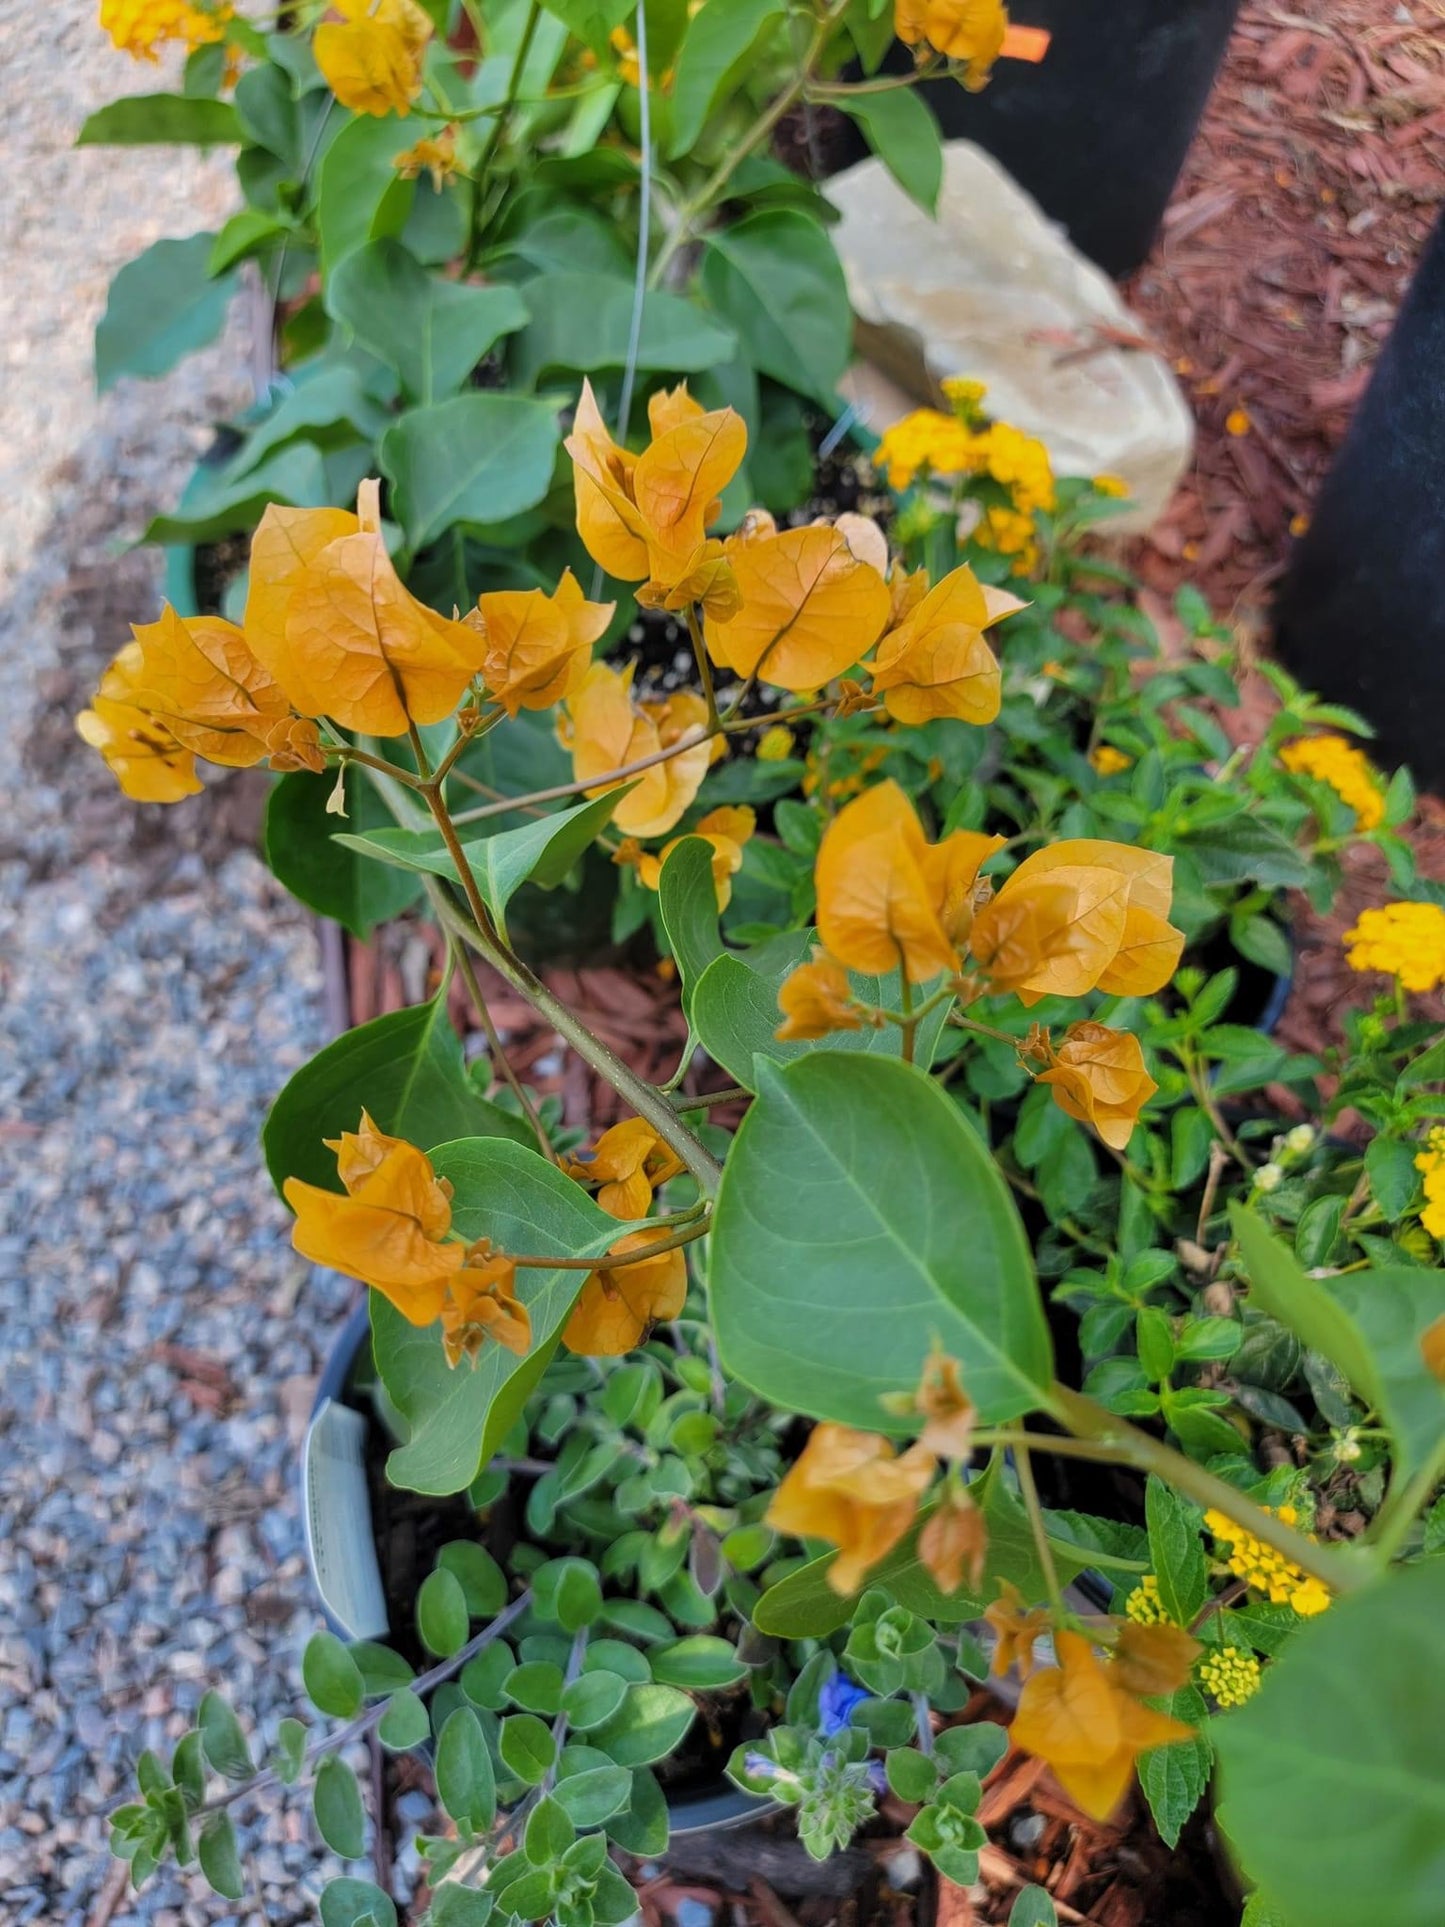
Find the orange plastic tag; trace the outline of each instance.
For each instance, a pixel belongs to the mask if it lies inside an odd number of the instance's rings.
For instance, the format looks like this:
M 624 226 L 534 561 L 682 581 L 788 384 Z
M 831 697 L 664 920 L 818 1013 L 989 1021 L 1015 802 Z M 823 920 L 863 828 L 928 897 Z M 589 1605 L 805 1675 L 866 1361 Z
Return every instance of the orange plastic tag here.
M 1036 65 L 1045 58 L 1051 42 L 1051 31 L 1047 29 L 1011 24 L 1006 30 L 1000 53 L 1000 58 L 1021 60 Z

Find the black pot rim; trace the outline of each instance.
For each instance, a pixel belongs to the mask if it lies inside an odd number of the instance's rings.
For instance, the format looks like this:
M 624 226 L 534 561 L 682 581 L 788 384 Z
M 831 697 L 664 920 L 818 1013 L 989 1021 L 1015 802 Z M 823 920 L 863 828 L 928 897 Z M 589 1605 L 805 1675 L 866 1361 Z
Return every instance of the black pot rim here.
M 693 1793 L 666 1800 L 670 1838 L 736 1828 L 759 1820 L 780 1809 L 777 1801 L 745 1792 L 722 1778 Z M 348 1315 L 331 1346 L 317 1384 L 310 1416 L 312 1425 L 330 1401 L 340 1401 L 359 1353 L 370 1337 L 369 1301 L 365 1296 Z M 321 1609 L 331 1631 L 343 1639 L 350 1637 L 322 1601 L 310 1541 L 307 1537 L 307 1566 Z M 307 1509 L 304 1448 L 298 1471 L 303 1518 Z

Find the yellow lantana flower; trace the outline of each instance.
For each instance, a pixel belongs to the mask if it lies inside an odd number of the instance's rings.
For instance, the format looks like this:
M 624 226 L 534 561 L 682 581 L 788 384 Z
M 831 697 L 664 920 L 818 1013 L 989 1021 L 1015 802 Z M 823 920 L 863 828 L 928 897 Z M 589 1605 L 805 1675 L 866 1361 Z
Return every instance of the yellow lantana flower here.
M 1168 1623 L 1169 1616 L 1163 1605 L 1157 1575 L 1149 1573 L 1144 1575 L 1127 1597 L 1124 1603 L 1125 1614 L 1134 1623 L 1145 1626 L 1160 1623 Z
M 1037 528 L 1032 515 L 1010 507 L 990 506 L 983 513 L 971 531 L 971 538 L 983 548 L 1012 558 L 1010 572 L 1017 576 L 1028 576 L 1037 567 L 1040 555 Z
M 895 0 L 895 33 L 910 47 L 925 43 L 940 54 L 966 64 L 963 85 L 973 92 L 985 86 L 993 65 L 1002 50 L 1008 26 L 1008 12 L 1000 0 Z
M 976 465 L 974 432 L 954 415 L 923 407 L 901 418 L 884 432 L 870 459 L 875 469 L 885 474 L 890 487 L 896 490 L 906 489 L 921 473 L 950 476 L 971 473 Z
M 1229 1644 L 1209 1652 L 1199 1663 L 1197 1675 L 1200 1684 L 1222 1708 L 1241 1705 L 1253 1696 L 1260 1683 L 1261 1669 L 1257 1657 L 1251 1652 Z
M 1218 1543 L 1230 1571 L 1276 1604 L 1288 1604 L 1302 1616 L 1313 1616 L 1327 1609 L 1331 1596 L 1325 1585 L 1217 1509 L 1212 1508 L 1205 1513 L 1205 1525 Z M 1284 1524 L 1295 1526 L 1300 1518 L 1296 1507 L 1287 1504 L 1267 1509 Z
M 1133 759 L 1112 745 L 1100 744 L 1091 751 L 1088 759 L 1091 766 L 1098 775 L 1105 777 L 1120 773 L 1132 766 Z
M 1344 934 L 1349 966 L 1357 972 L 1378 971 L 1395 976 L 1407 992 L 1428 993 L 1445 983 L 1445 910 L 1434 903 L 1398 902 L 1362 911 L 1355 925 Z
M 1280 765 L 1290 773 L 1304 775 L 1326 783 L 1354 810 L 1360 831 L 1374 830 L 1384 818 L 1384 798 L 1378 772 L 1362 752 L 1337 733 L 1300 739 L 1285 745 L 1280 752 Z
M 1424 1147 L 1414 1158 L 1415 1167 L 1422 1172 L 1426 1204 L 1421 1214 L 1421 1224 L 1430 1235 L 1438 1239 L 1445 1239 L 1445 1126 L 1438 1125 L 1431 1128 Z
M 189 51 L 224 40 L 226 22 L 233 17 L 233 8 L 223 0 L 216 0 L 216 4 L 191 4 L 191 0 L 100 0 L 99 23 L 117 48 L 137 60 L 156 61 L 158 47 L 169 41 L 181 42 Z

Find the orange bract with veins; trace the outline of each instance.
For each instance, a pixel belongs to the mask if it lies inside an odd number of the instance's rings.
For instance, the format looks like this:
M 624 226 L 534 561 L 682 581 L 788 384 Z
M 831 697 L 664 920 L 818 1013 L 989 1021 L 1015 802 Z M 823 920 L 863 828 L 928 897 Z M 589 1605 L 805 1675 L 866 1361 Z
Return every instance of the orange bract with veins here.
M 1148 1073 L 1138 1037 L 1087 1020 L 1070 1026 L 1047 1067 L 1036 1080 L 1053 1088 L 1056 1103 L 1068 1115 L 1092 1127 L 1106 1144 L 1119 1151 L 1126 1147 L 1142 1108 L 1159 1087 Z
M 705 629 L 708 649 L 715 662 L 738 673 L 792 691 L 817 690 L 855 663 L 875 644 L 888 618 L 892 595 L 878 569 L 856 557 L 842 531 L 820 524 L 804 528 L 739 536 L 726 546 L 740 595 L 740 609 L 726 617 L 710 615 Z
M 565 706 L 558 733 L 571 752 L 575 779 L 589 784 L 587 795 L 599 795 L 628 781 L 634 785 L 618 805 L 613 821 L 624 836 L 658 837 L 674 827 L 695 797 L 714 753 L 706 734 L 707 706 L 695 692 L 679 691 L 660 703 L 638 703 L 632 693 L 632 664 L 621 672 L 595 662 Z M 678 752 L 629 777 L 614 777 L 611 782 L 595 780 L 673 748 Z
M 437 723 L 452 713 L 485 658 L 485 639 L 462 621 L 441 617 L 409 594 L 394 570 L 381 533 L 378 482 L 362 483 L 356 515 L 333 509 L 268 508 L 253 540 L 244 636 L 251 651 L 303 716 L 327 716 L 346 728 L 385 737 L 404 736 L 410 723 Z
M 890 779 L 846 805 L 824 833 L 817 860 L 818 932 L 830 954 L 850 969 L 882 976 L 901 966 L 916 985 L 957 968 L 957 952 L 972 919 L 972 897 L 981 864 L 1002 845 L 1003 838 L 957 830 L 936 845 L 928 844 L 912 805 L 900 787 Z
M 829 1584 L 840 1593 L 856 1592 L 868 1572 L 908 1531 L 936 1467 L 932 1454 L 917 1444 L 898 1457 L 887 1439 L 830 1423 L 817 1424 L 802 1453 L 785 1477 L 768 1510 L 767 1523 L 800 1537 L 818 1537 L 840 1548 L 838 1557 L 828 1569 Z
M 685 386 L 653 397 L 648 410 L 653 439 L 640 456 L 615 444 L 602 418 L 590 382 L 585 382 L 566 447 L 573 460 L 578 531 L 591 557 L 618 580 L 642 582 L 637 599 L 646 606 L 678 610 L 695 601 L 720 614 L 736 608 L 737 590 L 721 543 L 706 534 L 721 508 L 720 495 L 736 473 L 746 452 L 747 433 L 742 418 L 730 409 L 707 412 L 688 395 Z
M 217 616 L 182 619 L 168 603 L 156 623 L 134 626 L 133 633 L 142 653 L 138 681 L 144 703 L 186 748 L 221 766 L 250 767 L 267 755 L 267 737 L 292 711 L 286 696 L 249 649 L 241 629 Z
M 421 59 L 435 28 L 429 16 L 415 0 L 333 0 L 333 10 L 343 18 L 323 21 L 316 31 L 312 45 L 316 63 L 339 103 L 357 113 L 380 116 L 393 112 L 405 117 L 421 88 Z
M 590 666 L 592 645 L 602 637 L 617 605 L 588 602 L 569 569 L 551 597 L 540 590 L 483 593 L 464 622 L 486 638 L 482 672 L 488 694 L 514 718 L 520 709 L 541 710 L 565 699 L 579 688 Z
M 649 1259 L 609 1269 L 604 1266 L 589 1274 L 562 1335 L 562 1343 L 572 1352 L 588 1356 L 619 1356 L 635 1349 L 655 1322 L 677 1317 L 686 1301 L 687 1275 L 684 1249 L 678 1246 Z M 660 1232 L 644 1230 L 627 1234 L 610 1249 L 617 1257 L 643 1250 L 660 1239 Z
M 888 713 L 901 723 L 917 725 L 945 716 L 976 724 L 990 723 L 998 716 L 1001 704 L 1001 671 L 984 632 L 990 625 L 1027 606 L 1006 591 L 979 584 L 969 568 L 959 567 L 928 592 L 879 645 L 873 669 L 873 691 L 882 696 Z

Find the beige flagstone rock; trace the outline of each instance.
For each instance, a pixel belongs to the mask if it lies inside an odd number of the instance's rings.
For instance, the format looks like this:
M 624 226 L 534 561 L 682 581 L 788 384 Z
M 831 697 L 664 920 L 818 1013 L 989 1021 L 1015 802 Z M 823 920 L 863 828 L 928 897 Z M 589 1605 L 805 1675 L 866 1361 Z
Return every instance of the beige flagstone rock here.
M 997 162 L 969 141 L 945 143 L 944 179 L 936 222 L 900 189 L 877 158 L 869 158 L 826 183 L 826 194 L 843 216 L 833 233 L 858 321 L 858 348 L 869 367 L 855 371 L 851 393 L 868 411 L 867 426 L 879 433 L 909 407 L 938 401 L 938 382 L 954 374 L 987 382 L 987 410 L 1044 441 L 1059 475 L 1117 474 L 1129 483 L 1136 508 L 1106 526 L 1112 531 L 1147 526 L 1161 514 L 1193 453 L 1193 418 L 1171 368 L 1158 353 L 1121 347 L 1098 330 L 1144 333 L 1109 278 L 1080 254 Z

